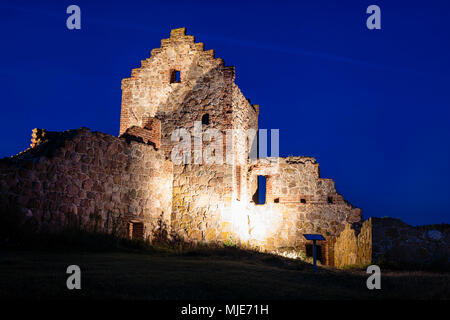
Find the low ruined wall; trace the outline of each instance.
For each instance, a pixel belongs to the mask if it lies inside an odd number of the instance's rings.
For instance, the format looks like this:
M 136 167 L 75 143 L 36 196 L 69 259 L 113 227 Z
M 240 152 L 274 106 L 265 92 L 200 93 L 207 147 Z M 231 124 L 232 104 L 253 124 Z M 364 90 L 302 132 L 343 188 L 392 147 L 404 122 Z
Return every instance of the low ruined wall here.
M 57 230 L 65 226 L 76 225 L 89 230 L 114 232 L 127 236 L 128 222 L 132 221 L 144 223 L 145 236 L 150 236 L 155 232 L 159 232 L 158 226 L 170 224 L 172 184 L 172 165 L 161 152 L 156 151 L 153 146 L 124 139 L 83 128 L 50 135 L 52 139 L 41 141 L 34 147 L 16 156 L 0 160 L 0 197 L 2 201 L 18 206 L 37 222 L 41 229 Z
M 388 218 L 373 218 L 367 220 L 363 223 L 360 231 L 354 230 L 349 223 L 336 240 L 334 251 L 335 251 L 335 267 L 342 267 L 355 265 L 380 264 L 388 267 L 409 268 L 414 269 L 419 268 L 450 268 L 450 226 L 446 225 L 424 226 L 414 227 L 409 225 L 398 219 Z
M 347 266 L 363 266 L 371 264 L 372 260 L 372 220 L 368 219 L 363 223 L 359 232 L 353 228 L 351 224 L 347 224 L 343 232 L 337 238 L 334 247 L 334 265 L 339 268 Z
M 401 267 L 422 268 L 436 267 L 439 268 L 446 267 L 450 269 L 450 226 L 445 224 L 413 227 L 405 223 L 399 219 L 389 218 L 372 218 L 373 240 L 373 254 L 372 258 L 375 263 L 385 263 L 389 265 Z
M 249 166 L 247 175 L 248 197 L 255 199 L 254 195 L 257 187 L 257 176 L 266 176 L 266 204 L 250 203 L 245 210 L 244 221 L 241 221 L 241 228 L 247 229 L 239 232 L 248 238 L 251 243 L 255 243 L 266 250 L 285 250 L 304 251 L 308 242 L 303 235 L 309 233 L 315 233 L 322 234 L 327 240 L 320 243 L 323 263 L 333 264 L 333 248 L 334 240 L 344 229 L 346 224 L 358 224 L 362 221 L 361 210 L 352 206 L 335 190 L 334 182 L 330 179 L 319 178 L 319 166 L 315 159 L 310 157 L 289 157 L 287 158 L 269 158 L 256 160 Z

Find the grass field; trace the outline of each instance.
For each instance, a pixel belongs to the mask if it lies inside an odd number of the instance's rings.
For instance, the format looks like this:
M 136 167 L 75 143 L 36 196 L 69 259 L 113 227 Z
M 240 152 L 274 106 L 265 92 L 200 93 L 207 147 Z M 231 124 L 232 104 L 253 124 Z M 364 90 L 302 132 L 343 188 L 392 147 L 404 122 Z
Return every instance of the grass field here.
M 309 264 L 299 261 L 281 258 L 269 255 L 241 251 L 235 248 L 224 249 L 194 250 L 183 253 L 174 253 L 159 251 L 139 253 L 127 252 L 110 252 L 106 253 L 86 252 L 73 252 L 34 250 L 5 250 L 0 253 L 0 299 L 16 298 L 39 299 L 180 299 L 214 299 L 219 300 L 242 299 L 425 299 L 450 299 L 450 273 L 400 272 L 382 271 L 381 290 L 368 290 L 366 286 L 367 274 L 363 271 L 345 271 L 328 268 L 320 268 L 315 274 Z M 66 267 L 73 264 L 79 265 L 82 272 L 82 290 L 68 290 L 66 286 Z

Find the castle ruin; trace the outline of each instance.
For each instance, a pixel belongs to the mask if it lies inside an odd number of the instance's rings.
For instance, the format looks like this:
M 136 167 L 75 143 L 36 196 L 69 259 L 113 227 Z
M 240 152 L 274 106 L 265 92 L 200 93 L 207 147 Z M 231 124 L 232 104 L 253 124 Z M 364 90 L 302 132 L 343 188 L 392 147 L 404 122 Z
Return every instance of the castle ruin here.
M 351 205 L 336 191 L 333 180 L 320 177 L 318 163 L 311 157 L 264 158 L 252 159 L 249 152 L 255 145 L 243 131 L 258 130 L 259 105 L 251 105 L 235 83 L 235 68 L 225 65 L 223 60 L 215 57 L 213 50 L 204 50 L 204 44 L 197 42 L 181 28 L 172 30 L 169 38 L 161 40 L 161 47 L 152 50 L 150 58 L 143 60 L 140 68 L 132 70 L 131 77 L 122 80 L 122 101 L 119 138 L 84 128 L 62 132 L 51 132 L 39 129 L 34 129 L 31 147 L 18 155 L 0 161 L 0 198 L 17 205 L 43 229 L 56 230 L 69 225 L 76 224 L 88 230 L 117 233 L 124 237 L 153 239 L 162 235 L 175 236 L 192 243 L 218 243 L 231 242 L 241 247 L 282 254 L 301 251 L 308 253 L 309 245 L 303 237 L 304 233 L 321 233 L 327 240 L 320 244 L 319 260 L 328 265 L 356 263 L 356 258 L 349 262 L 344 261 L 348 241 L 358 241 L 347 230 L 345 239 L 338 239 L 340 234 L 352 226 L 362 227 L 361 210 Z M 190 141 L 187 155 L 191 160 L 203 154 L 213 142 L 223 146 L 223 156 L 228 159 L 222 163 L 188 162 L 174 163 L 171 155 L 178 142 L 173 139 L 173 132 L 181 128 L 190 133 L 199 129 L 203 142 Z M 266 182 L 265 203 L 258 203 L 258 177 L 264 177 Z M 367 244 L 362 263 L 370 262 L 371 244 Z M 207 129 L 216 129 L 221 135 L 212 139 L 206 135 Z M 338 240 L 338 250 L 340 257 L 335 257 L 335 245 Z
M 201 121 L 203 133 L 209 128 L 218 129 L 223 135 L 222 141 L 224 145 L 231 140 L 231 146 L 225 156 L 230 160 L 222 164 L 182 164 L 173 166 L 172 203 L 171 214 L 167 221 L 173 231 L 188 241 L 216 242 L 231 239 L 245 245 L 271 250 L 305 246 L 303 233 L 323 233 L 331 241 L 344 229 L 346 223 L 357 223 L 361 221 L 361 210 L 351 206 L 337 192 L 331 179 L 320 178 L 318 164 L 314 158 L 302 157 L 250 159 L 251 142 L 243 132 L 250 129 L 258 130 L 259 105 L 251 105 L 235 83 L 235 68 L 225 65 L 223 60 L 215 57 L 213 50 L 204 51 L 203 43 L 196 43 L 193 36 L 185 35 L 185 28 L 172 30 L 170 38 L 161 41 L 161 48 L 153 49 L 150 57 L 142 62 L 142 67 L 132 70 L 132 76 L 122 81 L 122 104 L 120 134 L 150 137 L 169 160 L 175 143 L 171 138 L 175 129 L 183 128 L 191 132 L 195 130 L 195 121 Z M 266 177 L 266 200 L 264 204 L 258 204 L 258 176 Z M 331 253 L 324 250 L 321 258 L 329 262 Z M 192 160 L 197 146 L 192 142 Z M 226 130 L 233 132 L 231 139 L 225 135 Z M 330 247 L 324 244 L 323 249 Z

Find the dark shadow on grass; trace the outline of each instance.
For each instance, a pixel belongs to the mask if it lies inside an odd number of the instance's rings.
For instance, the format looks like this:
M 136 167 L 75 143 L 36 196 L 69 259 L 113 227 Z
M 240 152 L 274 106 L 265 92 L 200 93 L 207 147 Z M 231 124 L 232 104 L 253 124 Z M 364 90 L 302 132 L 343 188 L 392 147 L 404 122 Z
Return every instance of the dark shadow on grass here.
M 21 237 L 19 241 L 3 241 L 0 246 L 1 249 L 9 251 L 39 251 L 64 254 L 71 253 L 108 253 L 117 252 L 130 253 L 147 255 L 166 256 L 184 257 L 188 259 L 203 260 L 209 260 L 207 259 L 238 261 L 245 263 L 262 265 L 284 269 L 297 270 L 313 270 L 311 265 L 303 261 L 286 258 L 272 254 L 259 252 L 252 250 L 241 249 L 237 247 L 229 247 L 218 244 L 195 244 L 178 241 L 161 240 L 151 243 L 145 240 L 138 240 L 126 239 L 110 234 L 89 232 L 74 228 L 68 228 L 63 231 L 56 233 L 40 233 L 28 234 L 27 237 Z

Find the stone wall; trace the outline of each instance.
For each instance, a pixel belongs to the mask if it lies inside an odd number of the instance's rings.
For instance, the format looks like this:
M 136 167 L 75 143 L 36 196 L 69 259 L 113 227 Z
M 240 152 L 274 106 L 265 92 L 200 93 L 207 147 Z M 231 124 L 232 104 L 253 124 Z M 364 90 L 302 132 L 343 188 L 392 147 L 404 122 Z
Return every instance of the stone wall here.
M 42 229 L 56 230 L 69 225 L 75 225 L 90 230 L 110 232 L 114 231 L 123 236 L 127 236 L 129 222 L 143 222 L 146 237 L 152 237 L 161 225 L 170 225 L 172 182 L 172 165 L 170 161 L 166 161 L 164 155 L 151 146 L 133 141 L 128 142 L 124 139 L 83 128 L 50 135 L 51 139 L 41 139 L 38 144 L 14 157 L 2 159 L 0 163 L 0 197 L 2 201 L 17 205 L 26 211 L 28 216 L 34 218 Z
M 223 226 L 223 217 L 225 209 L 230 208 L 231 200 L 231 170 L 229 165 L 179 165 L 174 167 L 173 208 L 171 221 L 172 230 L 180 236 L 186 241 L 193 242 L 205 241 L 209 243 L 226 240 L 228 236 L 224 233 Z
M 346 225 L 342 233 L 337 237 L 334 248 L 335 266 L 341 268 L 348 266 L 364 266 L 372 264 L 372 220 L 368 219 L 362 224 L 361 228 L 356 228 L 350 224 Z
M 255 160 L 247 169 L 247 185 L 253 187 L 247 190 L 249 199 L 254 198 L 257 176 L 262 175 L 266 177 L 266 203 L 261 205 L 251 201 L 246 208 L 248 222 L 246 226 L 249 241 L 267 250 L 282 250 L 289 249 L 306 251 L 307 242 L 303 235 L 307 233 L 320 233 L 328 240 L 318 244 L 322 247 L 322 262 L 333 265 L 333 252 L 334 240 L 344 229 L 346 224 L 359 224 L 362 219 L 361 210 L 352 206 L 337 192 L 331 179 L 324 179 L 319 177 L 319 166 L 315 159 L 310 157 L 290 157 L 288 158 L 270 158 Z M 246 230 L 239 233 L 245 234 Z
M 161 40 L 161 48 L 152 50 L 151 57 L 143 61 L 141 67 L 132 71 L 132 76 L 122 81 L 123 97 L 122 101 L 121 134 L 134 126 L 143 126 L 146 117 L 155 117 L 161 121 L 161 148 L 167 157 L 171 158 L 174 147 L 180 140 L 172 141 L 172 136 L 175 131 L 181 129 L 191 136 L 189 143 L 190 151 L 182 156 L 190 163 L 174 164 L 172 228 L 177 234 L 187 241 L 216 241 L 225 240 L 230 235 L 226 232 L 229 221 L 227 211 L 231 210 L 231 202 L 237 181 L 244 181 L 244 169 L 240 171 L 241 179 L 236 177 L 237 155 L 242 156 L 242 162 L 246 164 L 244 149 L 237 151 L 235 142 L 238 137 L 231 134 L 231 141 L 227 139 L 227 132 L 233 129 L 246 129 L 249 125 L 257 129 L 257 109 L 251 105 L 234 83 L 235 73 L 234 67 L 224 65 L 223 59 L 215 58 L 213 50 L 205 51 L 203 43 L 196 43 L 194 37 L 186 34 L 186 30 L 182 28 L 171 31 L 170 38 Z M 210 164 L 205 163 L 205 153 L 213 144 L 221 148 L 221 161 Z M 206 133 L 213 129 L 220 133 L 220 142 L 216 137 L 210 140 Z M 180 72 L 180 81 L 174 81 L 173 72 Z
M 133 70 L 131 78 L 122 79 L 122 106 L 120 130 L 121 135 L 131 126 L 144 126 L 146 117 L 155 117 L 161 120 L 162 134 L 161 138 L 163 147 L 166 152 L 166 156 L 170 156 L 172 148 L 175 143 L 171 141 L 172 132 L 180 127 L 189 131 L 193 130 L 195 121 L 202 121 L 202 117 L 207 113 L 209 117 L 209 124 L 205 124 L 203 129 L 212 128 L 223 130 L 232 128 L 232 87 L 234 80 L 234 67 L 224 65 L 224 61 L 219 58 L 215 58 L 213 50 L 205 51 L 203 43 L 196 43 L 194 37 L 185 34 L 186 30 L 182 28 L 172 30 L 170 38 L 161 40 L 161 48 L 153 49 L 151 53 L 151 57 L 143 61 L 141 67 Z M 180 82 L 171 82 L 171 74 L 174 70 L 180 72 Z
M 405 266 L 419 268 L 440 267 L 447 267 L 450 271 L 450 226 L 445 224 L 413 227 L 405 223 L 399 219 L 389 218 L 371 218 L 372 222 L 372 253 L 372 258 L 375 263 L 387 263 L 394 266 L 404 267 Z
M 125 137 L 129 140 L 132 140 L 149 144 L 153 145 L 158 150 L 161 146 L 161 121 L 158 119 L 152 117 L 148 117 L 148 118 L 144 120 L 144 126 L 142 127 L 136 126 L 132 126 L 128 128 L 125 132 L 120 135 L 121 137 Z
M 439 225 L 414 227 L 409 225 L 398 219 L 390 218 L 371 218 L 363 222 L 361 230 L 351 228 L 350 223 L 336 240 L 335 249 L 335 263 L 337 267 L 342 267 L 354 265 L 382 264 L 389 267 L 410 268 L 450 268 L 450 225 Z
M 319 163 L 312 157 L 267 158 L 259 159 L 248 157 L 255 144 L 258 127 L 259 105 L 252 105 L 235 83 L 235 68 L 224 64 L 223 60 L 215 57 L 213 50 L 207 50 L 182 28 L 171 30 L 170 38 L 161 40 L 161 47 L 152 50 L 149 58 L 142 61 L 140 67 L 132 70 L 131 77 L 122 80 L 122 102 L 119 138 L 83 128 L 60 133 L 37 129 L 33 130 L 31 148 L 20 154 L 0 161 L 0 200 L 18 206 L 43 229 L 55 230 L 73 224 L 92 231 L 116 232 L 123 236 L 142 236 L 152 238 L 164 231 L 176 235 L 189 242 L 223 243 L 228 240 L 242 247 L 280 253 L 306 251 L 309 245 L 303 235 L 307 233 L 321 233 L 327 240 L 319 243 L 322 263 L 341 267 L 389 261 L 403 264 L 429 265 L 438 262 L 449 266 L 449 227 L 412 227 L 398 220 L 372 218 L 362 223 L 361 210 L 352 206 L 336 190 L 333 180 L 319 177 Z M 188 163 L 172 161 L 172 152 L 182 139 L 173 139 L 173 133 L 180 129 L 189 137 L 178 151 Z M 266 177 L 266 202 L 259 205 L 257 176 Z M 214 155 L 212 164 L 207 162 L 207 154 Z

